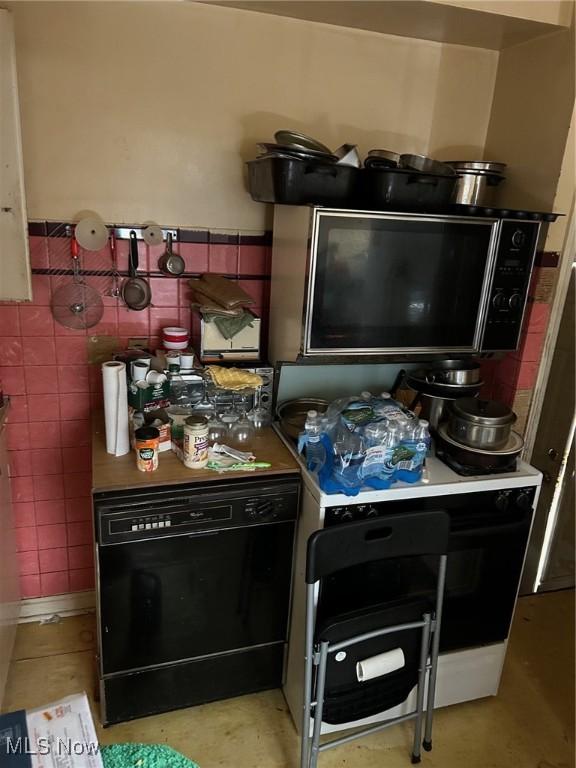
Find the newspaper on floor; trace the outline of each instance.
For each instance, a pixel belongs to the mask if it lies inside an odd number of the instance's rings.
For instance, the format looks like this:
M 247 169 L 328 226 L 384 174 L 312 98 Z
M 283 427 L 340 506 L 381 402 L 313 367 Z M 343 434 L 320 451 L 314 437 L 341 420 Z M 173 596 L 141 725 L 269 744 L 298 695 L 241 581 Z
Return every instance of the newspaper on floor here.
M 103 768 L 95 728 L 85 692 L 67 697 L 43 707 L 4 714 L 0 714 L 0 767 L 5 768 Z

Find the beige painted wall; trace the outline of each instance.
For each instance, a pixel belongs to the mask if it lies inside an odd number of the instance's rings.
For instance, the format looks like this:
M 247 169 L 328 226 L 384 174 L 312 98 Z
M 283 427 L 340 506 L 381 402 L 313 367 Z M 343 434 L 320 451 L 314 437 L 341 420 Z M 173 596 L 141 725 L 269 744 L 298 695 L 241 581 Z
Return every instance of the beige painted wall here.
M 506 184 L 502 188 L 502 200 L 511 207 L 522 207 L 544 210 L 550 209 L 553 204 L 574 104 L 575 73 L 574 54 L 574 27 L 502 51 L 500 55 L 491 118 L 486 141 L 486 157 L 507 162 L 509 166 Z
M 436 3 L 442 3 L 469 9 L 498 14 L 550 24 L 569 26 L 575 0 L 427 0 Z
M 252 202 L 244 188 L 242 160 L 254 155 L 254 141 L 269 138 L 278 127 L 295 127 L 315 135 L 333 147 L 345 141 L 358 142 L 363 152 L 374 146 L 418 152 L 447 147 L 480 155 L 484 144 L 498 58 L 496 52 L 445 45 L 189 3 L 30 3 L 13 4 L 16 26 L 27 201 L 30 218 L 68 219 L 84 208 L 98 211 L 106 220 L 138 222 L 151 218 L 161 223 L 223 228 L 262 229 L 265 225 L 265 207 Z
M 552 251 L 562 251 L 567 228 L 569 225 L 570 217 L 575 215 L 574 211 L 576 188 L 576 108 L 572 114 L 572 118 L 554 201 L 553 210 L 566 214 L 549 228 L 546 244 L 546 249 Z M 572 242 L 572 254 L 568 257 L 573 258 L 575 244 Z

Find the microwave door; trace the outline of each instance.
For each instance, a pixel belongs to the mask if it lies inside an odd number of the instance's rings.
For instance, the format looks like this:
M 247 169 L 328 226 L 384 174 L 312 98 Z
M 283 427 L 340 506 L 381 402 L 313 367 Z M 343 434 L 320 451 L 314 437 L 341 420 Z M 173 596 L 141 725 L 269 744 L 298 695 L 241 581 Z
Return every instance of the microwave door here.
M 317 213 L 311 256 L 309 287 L 305 331 L 305 353 L 310 355 L 406 353 L 459 351 L 473 352 L 479 349 L 484 317 L 485 298 L 490 286 L 495 222 L 446 217 L 414 217 L 402 215 L 332 213 L 323 211 Z

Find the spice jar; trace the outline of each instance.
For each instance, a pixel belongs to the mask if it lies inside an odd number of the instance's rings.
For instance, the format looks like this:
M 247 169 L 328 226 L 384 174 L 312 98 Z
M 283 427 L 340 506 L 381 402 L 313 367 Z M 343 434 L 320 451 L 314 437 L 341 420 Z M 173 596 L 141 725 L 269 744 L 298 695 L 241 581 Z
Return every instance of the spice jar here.
M 198 415 L 192 415 L 184 422 L 183 459 L 184 465 L 189 468 L 198 469 L 205 467 L 208 462 L 208 423 L 204 416 Z
M 134 435 L 137 467 L 140 471 L 147 472 L 155 471 L 158 467 L 159 430 L 154 427 L 145 426 L 136 429 Z

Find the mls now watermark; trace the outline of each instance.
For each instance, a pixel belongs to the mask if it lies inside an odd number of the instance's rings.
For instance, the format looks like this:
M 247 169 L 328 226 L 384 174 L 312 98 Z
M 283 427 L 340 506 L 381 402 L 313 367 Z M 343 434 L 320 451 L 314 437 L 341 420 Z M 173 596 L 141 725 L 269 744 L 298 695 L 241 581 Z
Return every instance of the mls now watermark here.
M 40 737 L 33 741 L 26 737 L 19 737 L 15 739 L 8 737 L 0 743 L 0 755 L 3 753 L 9 755 L 35 755 L 46 756 L 50 755 L 61 756 L 80 756 L 85 755 L 94 756 L 99 753 L 99 747 L 98 743 L 78 741 L 67 738 L 57 737 L 53 738 L 45 737 Z

